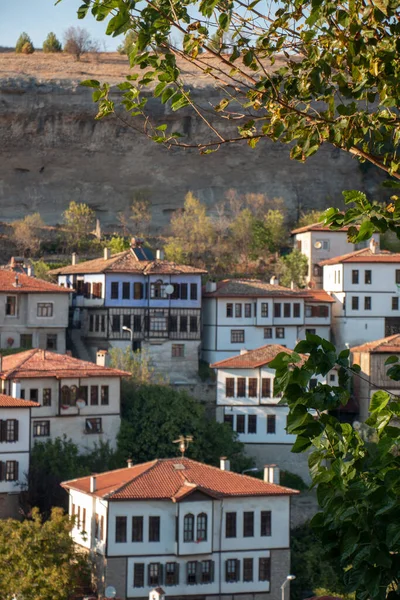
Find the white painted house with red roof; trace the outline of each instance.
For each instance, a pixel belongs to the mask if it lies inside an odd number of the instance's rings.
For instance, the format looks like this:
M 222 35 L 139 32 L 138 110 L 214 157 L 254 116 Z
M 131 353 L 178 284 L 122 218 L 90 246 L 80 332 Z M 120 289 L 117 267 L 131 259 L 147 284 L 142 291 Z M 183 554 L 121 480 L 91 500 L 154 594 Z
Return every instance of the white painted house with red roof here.
M 37 407 L 32 408 L 30 436 L 32 443 L 65 436 L 73 441 L 82 450 L 92 449 L 101 442 L 108 442 L 114 448 L 120 425 L 120 379 L 131 374 L 121 370 L 104 367 L 104 353 L 99 353 L 99 364 L 83 361 L 66 354 L 62 355 L 44 350 L 33 349 L 1 358 L 0 377 L 1 391 L 26 400 L 30 400 L 38 403 Z
M 68 326 L 69 295 L 70 291 L 57 285 L 20 273 L 9 270 L 0 269 L 0 348 L 40 348 L 65 353 L 66 349 L 66 330 Z
M 36 402 L 26 401 L 0 392 L 0 518 L 17 518 L 19 505 L 18 496 L 22 490 L 25 482 L 25 476 L 28 472 L 31 443 L 30 436 L 30 425 L 31 411 L 39 406 Z M 15 385 L 12 391 L 16 391 Z
M 241 349 L 254 350 L 266 344 L 279 344 L 292 349 L 299 339 L 305 339 L 307 332 L 317 334 L 326 339 L 330 339 L 331 306 L 335 302 L 324 290 L 299 290 L 282 287 L 273 281 L 269 283 L 254 279 L 233 279 L 216 282 L 208 282 L 203 293 L 203 336 L 202 355 L 204 360 L 213 363 L 236 355 Z
M 105 586 L 114 585 L 119 598 L 148 598 L 151 588 L 162 587 L 168 598 L 194 597 L 204 599 L 219 597 L 230 599 L 237 594 L 256 600 L 262 600 L 267 593 L 272 600 L 280 599 L 280 586 L 290 572 L 290 497 L 297 492 L 273 483 L 276 472 L 273 468 L 266 468 L 264 481 L 229 471 L 229 461 L 221 459 L 221 469 L 185 458 L 157 459 L 143 464 L 62 483 L 70 495 L 69 514 L 75 516 L 76 525 L 72 533 L 75 543 L 90 552 L 96 563 L 95 575 L 99 594 L 104 593 Z

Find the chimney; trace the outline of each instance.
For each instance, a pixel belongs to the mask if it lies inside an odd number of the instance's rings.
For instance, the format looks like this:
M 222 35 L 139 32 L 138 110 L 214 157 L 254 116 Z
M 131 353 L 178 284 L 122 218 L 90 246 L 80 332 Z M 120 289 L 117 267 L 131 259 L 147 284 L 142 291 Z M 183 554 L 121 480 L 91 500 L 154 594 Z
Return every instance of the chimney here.
M 159 260 L 164 260 L 164 251 L 160 249 L 157 249 L 156 252 L 156 259 Z
M 248 350 L 246 348 L 242 348 L 241 350 L 240 348 L 240 355 L 244 355 L 248 353 Z
M 270 284 L 273 285 L 279 285 L 279 280 L 275 275 L 270 278 Z
M 290 286 L 291 290 L 294 290 L 295 289 L 295 285 L 294 281 L 291 281 L 291 285 Z
M 279 485 L 280 481 L 280 470 L 278 466 L 274 464 L 270 465 L 265 465 L 264 468 L 264 482 L 270 483 L 277 484 Z
M 370 250 L 372 254 L 378 254 L 379 252 L 379 241 L 378 241 L 373 238 L 371 238 L 369 246 Z
M 133 462 L 131 458 L 128 458 L 127 461 L 127 466 L 128 468 L 132 468 L 133 466 Z
M 71 259 L 71 263 L 72 265 L 76 265 L 77 263 L 77 258 L 78 260 L 77 254 L 78 253 L 74 252 L 73 251 Z
M 94 493 L 96 490 L 96 476 L 91 476 L 90 479 L 90 493 Z
M 13 380 L 11 384 L 11 396 L 14 398 L 21 398 L 21 384 L 19 380 Z
M 28 265 L 27 268 L 27 274 L 28 276 L 33 277 L 34 275 L 33 269 L 32 265 Z
M 206 284 L 206 292 L 215 292 L 217 289 L 217 283 L 214 281 L 207 281 Z
M 111 252 L 110 248 L 106 248 L 108 247 L 104 248 L 104 260 L 107 260 L 111 258 Z
M 99 366 L 106 367 L 108 363 L 108 352 L 109 351 L 101 349 L 97 351 L 96 356 L 96 362 L 97 366 Z
M 230 471 L 230 460 L 225 457 L 221 457 L 220 460 L 220 469 L 224 471 Z

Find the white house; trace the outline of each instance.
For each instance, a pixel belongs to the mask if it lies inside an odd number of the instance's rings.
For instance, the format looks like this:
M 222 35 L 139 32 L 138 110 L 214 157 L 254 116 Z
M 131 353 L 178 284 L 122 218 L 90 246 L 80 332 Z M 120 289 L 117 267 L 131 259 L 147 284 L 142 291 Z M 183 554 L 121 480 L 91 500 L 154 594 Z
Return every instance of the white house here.
M 308 331 L 330 340 L 331 306 L 335 301 L 323 290 L 296 290 L 254 279 L 233 279 L 216 282 L 208 282 L 203 293 L 203 344 L 202 351 L 203 359 L 211 363 L 235 356 L 241 348 L 253 350 L 265 344 L 279 344 L 290 348 L 295 346 L 298 340 L 303 339 Z
M 40 348 L 65 353 L 66 345 L 66 330 L 68 326 L 68 311 L 70 291 L 57 285 L 12 270 L 0 269 L 0 348 Z
M 344 227 L 338 230 L 332 230 L 321 223 L 315 223 L 292 230 L 291 234 L 294 239 L 294 248 L 298 250 L 307 257 L 309 268 L 307 278 L 307 282 L 317 288 L 322 288 L 323 278 L 322 268 L 319 264 L 321 261 L 345 254 L 367 246 L 369 242 L 364 242 L 357 244 L 348 241 L 347 236 L 349 227 Z M 378 244 L 380 238 L 379 233 L 374 233 L 373 238 Z
M 29 434 L 31 410 L 39 406 L 36 402 L 27 401 L 0 393 L 0 518 L 14 518 L 18 516 L 18 495 L 23 488 L 24 477 L 28 472 L 31 443 Z
M 330 294 L 334 300 L 332 320 L 332 331 L 335 344 L 340 348 L 362 344 L 400 332 L 400 253 L 392 253 L 385 251 L 380 251 L 378 246 L 372 240 L 370 247 L 321 262 L 323 269 L 323 282 L 324 290 Z
M 151 589 L 162 585 L 168 598 L 196 597 L 205 599 L 219 597 L 232 598 L 236 593 L 255 600 L 262 600 L 267 593 L 274 600 L 279 600 L 282 585 L 290 571 L 290 497 L 297 492 L 273 483 L 275 469 L 266 468 L 267 481 L 229 472 L 229 461 L 221 459 L 221 470 L 186 458 L 162 459 L 63 483 L 70 495 L 69 514 L 75 516 L 76 525 L 72 533 L 75 543 L 90 552 L 96 563 L 96 578 L 99 594 L 109 585 L 115 586 L 119 598 L 147 598 Z
M 1 392 L 39 403 L 37 408 L 32 408 L 31 435 L 32 443 L 65 436 L 84 450 L 92 448 L 101 441 L 108 442 L 115 448 L 117 434 L 120 426 L 120 385 L 121 377 L 128 376 L 127 372 L 102 366 L 104 362 L 104 353 L 99 353 L 99 364 L 83 361 L 68 355 L 62 355 L 39 349 L 34 349 L 3 357 L 0 366 Z
M 143 246 L 143 241 L 133 237 L 131 249 L 111 256 L 109 250 L 105 249 L 103 258 L 78 263 L 75 256 L 71 265 L 50 272 L 58 277 L 58 283 L 73 291 L 71 302 L 71 335 L 79 355 L 84 358 L 79 352 L 82 348 L 90 353 L 88 357 L 94 357 L 97 350 L 112 347 L 125 348 L 131 346 L 133 350 L 147 349 L 158 370 L 169 376 L 171 381 L 186 382 L 197 378 L 201 336 L 201 277 L 206 271 L 193 267 L 163 260 L 160 250 L 155 260 L 149 249 Z

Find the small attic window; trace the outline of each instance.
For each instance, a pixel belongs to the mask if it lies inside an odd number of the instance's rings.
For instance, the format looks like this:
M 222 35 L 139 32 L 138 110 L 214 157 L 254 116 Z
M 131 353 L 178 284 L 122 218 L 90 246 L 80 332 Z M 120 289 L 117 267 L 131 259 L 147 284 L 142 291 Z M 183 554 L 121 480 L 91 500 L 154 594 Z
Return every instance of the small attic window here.
M 180 470 L 185 470 L 186 468 L 183 464 L 179 463 L 173 465 L 174 469 L 175 470 L 179 471 Z

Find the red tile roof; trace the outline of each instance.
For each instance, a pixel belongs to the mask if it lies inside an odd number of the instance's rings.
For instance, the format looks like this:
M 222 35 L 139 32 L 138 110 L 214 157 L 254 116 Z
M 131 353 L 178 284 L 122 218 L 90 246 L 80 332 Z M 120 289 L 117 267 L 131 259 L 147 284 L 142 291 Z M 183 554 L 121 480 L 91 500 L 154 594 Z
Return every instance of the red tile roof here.
M 40 407 L 40 404 L 29 400 L 20 399 L 9 396 L 4 394 L 0 394 L 0 408 L 6 407 L 9 408 L 23 408 Z
M 162 260 L 138 260 L 131 250 L 128 250 L 114 255 L 108 259 L 100 258 L 48 271 L 53 275 L 84 274 L 115 273 L 135 273 L 148 275 L 151 274 L 167 274 L 171 275 L 190 274 L 207 274 L 206 270 L 186 265 L 179 265 L 173 262 Z
M 359 352 L 382 353 L 400 353 L 400 334 L 395 334 L 390 336 L 370 342 L 357 346 L 351 348 L 351 352 Z
M 329 226 L 325 226 L 320 222 L 316 223 L 297 228 L 291 231 L 292 235 L 309 231 L 328 232 L 333 232 L 331 233 L 340 232 L 347 232 L 349 228 L 350 227 L 346 226 L 340 229 L 336 229 L 332 230 Z
M 177 457 L 169 459 L 158 459 L 128 468 L 121 469 L 96 475 L 96 491 L 90 494 L 90 476 L 65 482 L 61 485 L 68 489 L 78 490 L 91 495 L 112 500 L 126 500 L 167 499 L 177 501 L 186 496 L 190 490 L 199 490 L 216 498 L 244 496 L 277 496 L 297 494 L 297 491 L 274 484 L 268 483 L 252 477 L 227 471 L 186 458 Z
M 382 250 L 373 254 L 370 248 L 366 248 L 329 259 L 324 260 L 319 263 L 320 266 L 333 265 L 341 263 L 400 263 L 400 253 L 393 253 Z
M 52 352 L 39 349 L 34 349 L 2 357 L 2 370 L 0 374 L 0 379 L 27 378 L 39 378 L 54 377 L 58 379 L 66 378 L 87 377 L 115 377 L 130 376 L 130 373 L 117 369 L 99 366 L 94 363 L 81 360 L 68 355 L 63 355 Z
M 316 290 L 309 289 L 305 290 L 301 290 L 304 295 L 305 303 L 313 302 L 324 303 L 333 303 L 336 301 L 328 293 L 323 290 Z
M 284 346 L 277 344 L 270 344 L 258 348 L 254 350 L 250 350 L 238 355 L 222 360 L 210 365 L 211 368 L 233 368 L 238 369 L 257 368 L 266 365 L 272 361 L 279 353 L 284 352 L 288 354 L 292 353 L 294 351 Z M 296 364 L 300 365 L 303 364 L 307 357 L 303 355 L 303 360 Z
M 305 296 L 305 290 L 294 290 L 275 284 L 268 283 L 261 280 L 253 279 L 227 279 L 217 282 L 217 290 L 213 292 L 204 291 L 202 296 L 206 297 L 286 297 L 301 298 Z
M 65 288 L 49 282 L 21 273 L 15 273 L 14 271 L 0 270 L 0 292 L 5 293 L 19 294 L 22 293 L 71 293 L 71 291 Z

